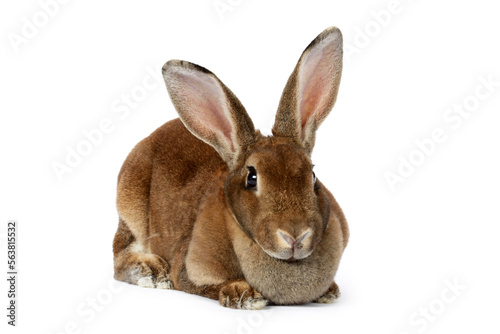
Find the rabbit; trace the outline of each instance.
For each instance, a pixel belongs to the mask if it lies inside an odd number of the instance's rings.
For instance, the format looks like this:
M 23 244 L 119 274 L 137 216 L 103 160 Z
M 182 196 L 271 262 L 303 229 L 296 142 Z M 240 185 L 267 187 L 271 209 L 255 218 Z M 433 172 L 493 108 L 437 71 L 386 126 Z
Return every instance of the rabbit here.
M 178 60 L 170 60 L 163 66 L 162 71 L 168 93 L 180 117 L 166 123 L 136 145 L 126 159 L 119 173 L 117 191 L 118 228 L 113 243 L 115 279 L 144 287 L 180 290 L 216 300 L 223 306 L 238 309 L 260 309 L 267 305 L 289 305 L 313 302 L 330 303 L 341 295 L 334 278 L 349 237 L 348 225 L 341 209 L 333 196 L 314 174 L 311 158 L 316 132 L 335 104 L 342 71 L 342 34 L 338 28 L 330 27 L 317 36 L 304 51 L 286 84 L 280 101 L 271 135 L 266 137 L 257 131 L 240 101 L 212 72 L 196 64 Z

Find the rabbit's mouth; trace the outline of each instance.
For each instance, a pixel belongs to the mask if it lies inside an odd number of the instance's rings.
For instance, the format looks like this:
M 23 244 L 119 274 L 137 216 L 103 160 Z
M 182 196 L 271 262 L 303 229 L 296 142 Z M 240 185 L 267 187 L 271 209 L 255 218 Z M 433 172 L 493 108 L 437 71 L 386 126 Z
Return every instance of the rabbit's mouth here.
M 281 249 L 277 251 L 272 251 L 263 247 L 259 242 L 255 241 L 260 248 L 269 256 L 278 260 L 291 263 L 300 261 L 305 259 L 311 255 L 313 251 L 313 249 L 306 250 L 302 248 L 294 248 L 288 247 L 290 248 Z
M 276 237 L 270 248 L 274 248 L 276 250 L 270 251 L 259 244 L 264 251 L 269 255 L 275 258 L 289 262 L 294 262 L 308 257 L 313 252 L 312 241 L 312 237 L 313 233 L 311 227 L 304 230 L 296 236 L 293 235 L 279 228 L 276 230 Z

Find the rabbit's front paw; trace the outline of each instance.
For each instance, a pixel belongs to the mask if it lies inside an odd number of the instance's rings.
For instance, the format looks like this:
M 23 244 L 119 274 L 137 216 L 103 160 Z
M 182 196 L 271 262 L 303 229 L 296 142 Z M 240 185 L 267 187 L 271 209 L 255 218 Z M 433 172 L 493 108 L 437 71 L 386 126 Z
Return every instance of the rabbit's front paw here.
M 219 293 L 219 301 L 221 305 L 227 307 L 236 309 L 257 310 L 261 309 L 267 305 L 268 301 L 262 297 L 262 295 L 251 287 L 246 281 L 242 280 L 229 282 L 222 287 Z
M 332 303 L 337 299 L 340 297 L 340 291 L 336 283 L 334 282 L 333 282 L 327 291 L 320 297 L 314 302 L 319 303 L 328 303 L 328 304 Z

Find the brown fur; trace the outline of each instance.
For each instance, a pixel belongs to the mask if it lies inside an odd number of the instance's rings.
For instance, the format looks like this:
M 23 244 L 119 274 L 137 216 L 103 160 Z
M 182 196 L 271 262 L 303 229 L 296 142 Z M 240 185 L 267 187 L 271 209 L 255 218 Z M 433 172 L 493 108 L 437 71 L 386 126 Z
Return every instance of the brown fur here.
M 170 96 L 181 118 L 166 123 L 137 145 L 128 156 L 118 176 L 117 205 L 120 221 L 113 245 L 115 261 L 115 278 L 129 283 L 162 288 L 173 288 L 215 299 L 226 307 L 254 309 L 263 307 L 267 301 L 277 304 L 296 304 L 314 301 L 329 302 L 339 296 L 338 288 L 333 280 L 349 236 L 346 219 L 332 194 L 318 181 L 314 184 L 310 157 L 316 129 L 333 107 L 340 79 L 341 55 L 341 35 L 337 28 L 330 28 L 324 32 L 305 50 L 284 91 L 272 137 L 266 137 L 255 131 L 250 119 L 236 96 L 213 74 L 200 66 L 180 61 L 170 61 L 164 67 L 164 74 Z M 298 103 L 305 95 L 297 84 L 312 76 L 313 85 L 325 86 L 325 100 L 315 94 L 309 96 L 307 105 Z M 307 52 L 327 55 L 319 57 L 319 76 L 309 69 L 318 67 L 316 63 L 300 65 Z M 248 190 L 246 183 L 249 165 L 257 171 L 258 187 Z M 204 96 L 199 89 L 208 90 L 210 96 Z M 289 243 L 297 240 L 295 247 Z

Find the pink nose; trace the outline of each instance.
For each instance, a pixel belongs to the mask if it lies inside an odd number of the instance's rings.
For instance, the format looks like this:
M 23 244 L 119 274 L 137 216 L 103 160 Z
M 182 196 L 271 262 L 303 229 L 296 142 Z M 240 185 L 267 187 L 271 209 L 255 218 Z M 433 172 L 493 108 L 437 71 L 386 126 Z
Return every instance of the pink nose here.
M 310 234 L 311 230 L 307 229 L 306 231 L 301 234 L 298 238 L 294 238 L 287 233 L 280 230 L 278 232 L 279 236 L 294 250 L 301 247 L 304 241 Z

